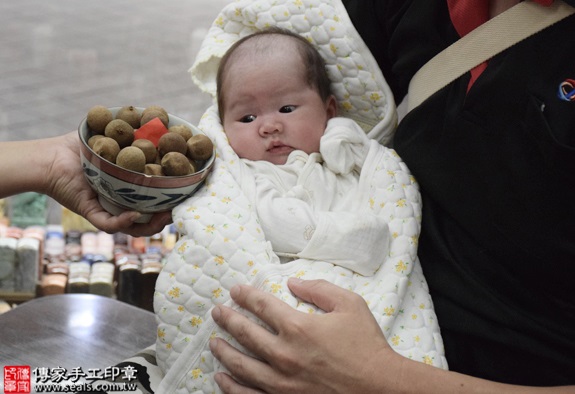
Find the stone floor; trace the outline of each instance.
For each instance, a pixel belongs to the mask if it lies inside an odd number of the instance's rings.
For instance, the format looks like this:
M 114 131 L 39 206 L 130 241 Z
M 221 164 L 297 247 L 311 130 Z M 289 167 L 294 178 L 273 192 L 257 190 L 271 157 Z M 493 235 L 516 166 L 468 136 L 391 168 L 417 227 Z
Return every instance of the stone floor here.
M 229 0 L 105 0 L 89 1 L 67 0 L 19 0 L 0 2 L 0 141 L 27 139 L 52 136 L 75 130 L 90 107 L 97 104 L 112 106 L 134 105 L 143 107 L 154 104 L 163 106 L 170 112 L 196 124 L 211 99 L 195 87 L 187 71 L 191 65 L 205 33 L 219 11 Z

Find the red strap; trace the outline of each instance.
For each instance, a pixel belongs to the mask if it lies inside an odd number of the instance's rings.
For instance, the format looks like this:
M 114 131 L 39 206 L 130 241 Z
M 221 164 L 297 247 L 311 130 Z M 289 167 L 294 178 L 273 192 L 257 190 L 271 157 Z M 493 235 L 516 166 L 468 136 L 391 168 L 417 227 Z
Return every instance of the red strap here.
M 451 21 L 461 38 L 485 22 L 489 19 L 489 0 L 447 0 Z M 487 68 L 487 61 L 471 69 L 471 77 L 466 91 L 468 91 L 479 76 Z M 533 0 L 543 6 L 550 6 L 554 0 Z

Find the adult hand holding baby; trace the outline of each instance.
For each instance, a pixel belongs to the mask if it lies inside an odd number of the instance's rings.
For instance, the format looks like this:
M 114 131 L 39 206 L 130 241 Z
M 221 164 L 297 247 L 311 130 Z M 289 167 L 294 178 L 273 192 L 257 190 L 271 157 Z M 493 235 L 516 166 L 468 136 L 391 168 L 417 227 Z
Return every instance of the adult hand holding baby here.
M 234 301 L 243 308 L 253 313 L 271 327 L 276 333 L 270 332 L 241 314 L 221 305 L 213 309 L 214 320 L 258 359 L 243 354 L 222 339 L 214 339 L 210 344 L 211 351 L 232 374 L 218 373 L 215 378 L 221 389 L 227 394 L 272 393 L 423 393 L 460 393 L 483 392 L 514 393 L 546 392 L 561 393 L 573 392 L 571 387 L 553 387 L 537 388 L 497 383 L 430 366 L 401 356 L 390 347 L 363 299 L 356 294 L 323 280 L 311 280 L 307 281 L 291 278 L 288 282 L 291 291 L 302 300 L 316 305 L 328 313 L 322 314 L 307 314 L 296 310 L 274 296 L 247 285 L 235 286 L 230 293 Z
M 261 391 L 238 385 L 237 380 L 248 386 L 261 388 L 264 392 L 285 393 L 321 393 L 382 392 L 374 389 L 374 380 L 389 370 L 392 377 L 392 370 L 381 366 L 393 365 L 397 367 L 409 361 L 392 351 L 364 300 L 359 295 L 322 280 L 303 281 L 291 278 L 288 283 L 291 291 L 303 300 L 314 304 L 329 313 L 311 315 L 300 312 L 270 294 L 259 291 L 249 286 L 235 286 L 230 293 L 235 302 L 256 315 L 271 327 L 277 334 L 271 333 L 230 308 L 219 305 L 213 310 L 214 320 L 261 360 L 250 357 L 238 351 L 221 339 L 212 340 L 210 346 L 213 353 L 234 376 L 222 373 L 216 374 L 216 381 L 225 393 L 252 393 Z M 357 362 L 356 354 L 361 354 L 361 362 Z

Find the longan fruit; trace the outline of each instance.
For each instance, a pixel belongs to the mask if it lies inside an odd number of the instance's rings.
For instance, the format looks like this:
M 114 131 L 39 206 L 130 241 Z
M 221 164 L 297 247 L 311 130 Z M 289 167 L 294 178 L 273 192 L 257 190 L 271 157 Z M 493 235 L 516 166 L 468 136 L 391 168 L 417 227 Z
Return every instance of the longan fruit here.
M 184 154 L 177 152 L 168 152 L 162 157 L 161 164 L 162 169 L 164 174 L 168 176 L 183 176 L 192 173 L 192 168 L 188 159 Z
M 158 151 L 161 157 L 162 157 L 169 152 L 178 152 L 185 155 L 188 149 L 185 139 L 180 134 L 176 133 L 172 133 L 168 132 L 160 137 L 158 141 Z
M 147 175 L 159 176 L 163 176 L 164 174 L 162 168 L 163 167 L 159 164 L 150 163 L 145 165 L 144 173 Z
M 155 163 L 158 153 L 157 149 L 153 142 L 147 139 L 142 138 L 138 139 L 135 139 L 131 145 L 140 148 L 144 153 L 146 157 L 146 163 Z
M 140 149 L 132 146 L 128 146 L 120 150 L 117 156 L 116 160 L 116 164 L 121 167 L 132 171 L 139 172 L 143 173 L 146 165 L 146 160 L 144 152 Z
M 87 143 L 90 148 L 93 149 L 95 142 L 99 139 L 104 137 L 104 135 L 100 134 L 95 134 L 88 139 Z
M 194 173 L 198 171 L 199 165 L 197 162 L 188 158 L 188 160 L 190 164 L 191 168 L 191 172 L 189 173 Z
M 88 112 L 86 121 L 89 128 L 93 133 L 98 134 L 104 134 L 105 129 L 108 123 L 113 120 L 113 116 L 111 112 L 108 108 L 101 105 L 96 105 L 91 108 Z
M 121 119 L 125 121 L 129 124 L 135 129 L 140 128 L 141 115 L 139 111 L 135 107 L 131 106 L 123 106 L 116 114 L 116 119 Z
M 104 132 L 105 136 L 115 139 L 117 141 L 121 148 L 123 148 L 131 145 L 134 140 L 134 128 L 125 121 L 120 119 L 115 119 L 107 124 Z
M 168 114 L 168 113 L 162 106 L 156 105 L 150 105 L 144 109 L 142 114 L 144 114 L 150 111 L 158 111 L 167 116 Z
M 190 138 L 187 142 L 188 153 L 187 154 L 189 158 L 197 161 L 201 161 L 209 159 L 213 153 L 214 146 L 210 138 L 203 134 L 196 134 Z
M 185 140 L 186 141 L 193 136 L 192 130 L 187 125 L 183 124 L 178 124 L 180 125 L 175 125 L 170 127 L 168 130 L 169 132 L 173 132 L 181 135 Z
M 140 126 L 142 126 L 151 120 L 158 117 L 167 129 L 169 126 L 169 116 L 166 110 L 162 107 L 153 105 L 145 108 L 142 112 L 140 122 Z
M 116 140 L 104 136 L 100 136 L 102 137 L 95 140 L 93 148 L 94 152 L 106 160 L 110 162 L 115 163 L 118 155 L 120 151 L 120 147 Z

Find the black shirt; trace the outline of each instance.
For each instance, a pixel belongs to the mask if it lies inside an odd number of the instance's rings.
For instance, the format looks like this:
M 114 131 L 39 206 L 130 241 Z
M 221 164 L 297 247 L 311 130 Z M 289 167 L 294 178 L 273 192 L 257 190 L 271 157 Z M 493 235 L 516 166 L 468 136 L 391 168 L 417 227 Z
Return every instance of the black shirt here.
M 423 201 L 422 230 L 419 247 L 419 257 L 429 285 L 444 340 L 449 369 L 496 381 L 532 385 L 575 384 L 575 103 L 561 100 L 557 94 L 561 81 L 575 78 L 575 16 L 571 16 L 491 59 L 486 70 L 466 94 L 469 72 L 434 95 L 401 120 L 393 144 L 420 183 Z M 451 23 L 445 0 L 343 0 L 352 20 L 376 58 L 398 102 L 405 96 L 410 78 L 429 59 L 459 38 Z

